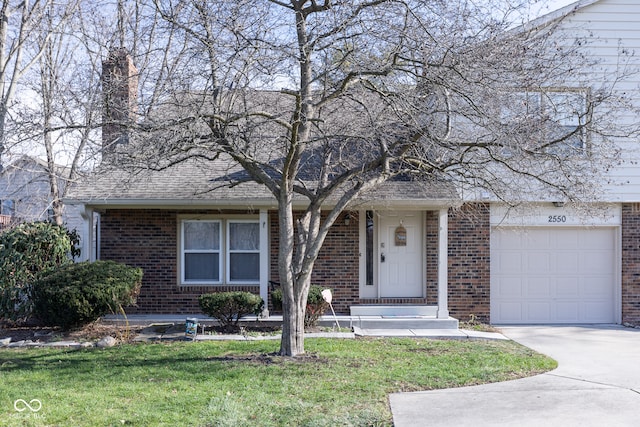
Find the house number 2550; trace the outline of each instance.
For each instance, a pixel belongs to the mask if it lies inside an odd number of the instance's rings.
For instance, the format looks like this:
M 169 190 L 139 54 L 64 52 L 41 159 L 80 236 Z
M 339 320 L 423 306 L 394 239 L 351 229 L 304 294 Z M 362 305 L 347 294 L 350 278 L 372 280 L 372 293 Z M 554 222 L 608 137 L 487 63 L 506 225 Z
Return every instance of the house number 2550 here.
M 565 215 L 549 215 L 548 218 L 548 222 L 551 223 L 564 223 L 568 220 L 567 219 Z

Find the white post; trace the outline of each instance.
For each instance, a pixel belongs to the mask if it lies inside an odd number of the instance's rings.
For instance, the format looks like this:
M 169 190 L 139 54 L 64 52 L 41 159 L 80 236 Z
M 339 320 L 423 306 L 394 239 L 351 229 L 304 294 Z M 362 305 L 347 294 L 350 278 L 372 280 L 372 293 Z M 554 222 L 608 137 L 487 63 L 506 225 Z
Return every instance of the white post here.
M 262 313 L 262 317 L 267 318 L 269 317 L 268 303 L 269 293 L 268 283 L 269 277 L 269 218 L 268 211 L 264 209 L 261 209 L 259 214 L 260 234 L 260 295 L 264 302 L 264 308 Z
M 448 209 L 441 209 L 439 212 L 439 224 L 438 247 L 438 303 L 437 318 L 441 319 L 445 319 L 449 317 L 448 302 Z
M 95 257 L 93 253 L 93 248 L 95 244 L 94 240 L 94 236 L 93 219 L 94 219 L 93 210 L 84 206 L 84 210 L 80 213 L 83 220 L 83 227 L 81 239 L 81 252 L 80 256 L 79 261 L 95 261 Z

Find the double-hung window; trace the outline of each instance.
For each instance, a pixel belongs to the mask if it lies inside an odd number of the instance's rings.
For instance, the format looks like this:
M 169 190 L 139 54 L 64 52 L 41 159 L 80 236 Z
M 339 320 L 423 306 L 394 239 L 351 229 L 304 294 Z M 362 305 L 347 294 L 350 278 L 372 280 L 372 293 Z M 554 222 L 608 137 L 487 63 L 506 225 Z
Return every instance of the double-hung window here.
M 551 151 L 560 154 L 582 154 L 586 148 L 586 137 L 584 127 L 587 120 L 587 100 L 585 92 L 575 91 L 557 91 L 553 92 L 545 92 L 543 96 L 543 107 L 551 119 L 552 125 L 550 126 L 549 137 L 551 141 L 557 141 L 555 147 L 551 147 Z
M 260 238 L 259 221 L 251 219 L 223 219 L 201 219 L 195 220 L 185 219 L 181 221 L 180 233 L 181 241 L 181 283 L 187 285 L 244 284 L 252 284 L 259 283 L 260 261 Z
M 221 271 L 221 221 L 217 220 L 187 220 L 182 222 L 181 232 L 182 242 L 182 279 L 183 283 L 190 283 L 217 284 L 222 282 Z
M 505 101 L 501 113 L 501 119 L 505 125 L 509 127 L 512 138 L 520 144 L 532 144 L 531 149 L 541 149 L 548 153 L 565 156 L 585 154 L 586 148 L 586 136 L 585 127 L 588 121 L 588 114 L 587 91 L 575 89 L 569 90 L 549 90 L 515 92 L 509 95 Z
M 227 221 L 228 230 L 227 235 L 228 244 L 227 247 L 228 252 L 227 261 L 228 281 L 232 283 L 237 281 L 254 282 L 258 282 L 260 267 L 259 263 L 260 259 L 259 223 L 255 221 L 237 221 Z

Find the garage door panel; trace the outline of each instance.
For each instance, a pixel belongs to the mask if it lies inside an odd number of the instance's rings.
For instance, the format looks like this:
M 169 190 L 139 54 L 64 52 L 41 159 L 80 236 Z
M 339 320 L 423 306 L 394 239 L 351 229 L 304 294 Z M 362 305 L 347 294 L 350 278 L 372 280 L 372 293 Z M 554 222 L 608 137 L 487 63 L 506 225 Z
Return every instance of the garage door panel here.
M 583 284 L 582 288 L 583 296 L 589 298 L 604 298 L 608 297 L 611 292 L 611 285 L 609 277 L 588 277 L 583 280 Z
M 497 285 L 498 292 L 502 294 L 505 299 L 519 298 L 523 296 L 523 283 L 522 278 L 518 277 L 516 278 L 504 278 L 500 279 Z
M 588 233 L 580 233 L 580 246 L 587 247 L 596 248 L 602 245 L 609 245 L 613 246 L 615 239 L 615 235 L 612 233 L 610 228 L 593 228 L 588 230 Z
M 527 256 L 523 256 L 526 260 L 526 272 L 530 274 L 536 274 L 541 271 L 548 271 L 551 267 L 551 259 L 548 253 L 541 252 L 537 251 L 533 251 Z
M 555 268 L 549 270 L 552 272 L 555 272 L 560 275 L 565 274 L 575 274 L 576 271 L 579 271 L 580 265 L 580 259 L 579 255 L 575 252 L 556 252 L 555 261 Z
M 594 228 L 576 227 L 553 228 L 549 227 L 531 227 L 518 231 L 493 228 L 491 238 L 491 321 L 496 323 L 615 323 L 616 245 L 616 229 L 609 227 Z
M 531 302 L 526 305 L 528 314 L 528 317 L 532 323 L 546 322 L 550 316 L 551 312 L 551 304 L 548 302 Z
M 591 323 L 608 323 L 611 321 L 609 319 L 614 316 L 613 310 L 608 304 L 604 304 L 600 301 L 587 301 L 582 304 L 582 308 L 584 313 L 583 316 Z
M 523 265 L 522 260 L 523 258 L 521 253 L 508 251 L 503 254 L 503 256 L 496 260 L 498 269 L 503 272 L 504 275 L 520 275 L 523 269 Z
M 576 298 L 576 299 L 580 297 L 580 285 L 578 277 L 565 277 L 557 279 L 555 288 L 556 290 L 555 296 L 559 298 Z
M 581 254 L 580 267 L 583 272 L 587 275 L 592 274 L 599 275 L 602 271 L 606 271 L 614 262 L 614 258 L 611 254 L 601 250 L 595 251 L 585 252 Z
M 516 249 L 516 250 L 522 247 L 522 240 L 524 236 L 522 233 L 514 232 L 507 232 L 505 233 L 501 233 L 497 238 L 497 242 L 501 248 L 506 251 Z
M 546 252 L 546 248 L 550 246 L 549 236 L 534 234 L 527 233 L 525 238 L 521 240 L 521 243 L 530 249 L 531 252 L 544 253 Z
M 525 295 L 531 298 L 545 298 L 550 296 L 551 292 L 551 285 L 550 281 L 548 277 L 531 277 L 526 281 L 527 285 Z
M 498 313 L 499 312 L 501 317 L 505 319 L 505 322 L 516 322 L 523 317 L 522 303 L 518 302 L 501 302 L 497 308 Z
M 554 235 L 554 246 L 553 244 L 554 249 L 571 251 L 578 249 L 580 246 L 579 238 L 579 234 L 576 230 L 562 229 L 558 229 L 558 233 Z
M 556 315 L 558 321 L 564 323 L 580 323 L 579 308 L 580 304 L 575 301 L 558 301 L 555 303 Z

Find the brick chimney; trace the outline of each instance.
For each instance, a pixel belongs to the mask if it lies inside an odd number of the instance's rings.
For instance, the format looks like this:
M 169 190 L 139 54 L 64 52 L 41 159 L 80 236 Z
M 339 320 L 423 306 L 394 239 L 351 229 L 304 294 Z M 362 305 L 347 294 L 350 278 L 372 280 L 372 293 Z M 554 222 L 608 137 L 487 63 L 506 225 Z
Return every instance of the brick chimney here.
M 103 109 L 102 142 L 102 156 L 104 160 L 116 151 L 117 147 L 128 142 L 129 138 L 129 127 L 136 121 L 137 106 L 138 72 L 129 53 L 123 47 L 111 51 L 102 65 L 102 83 L 104 104 Z

